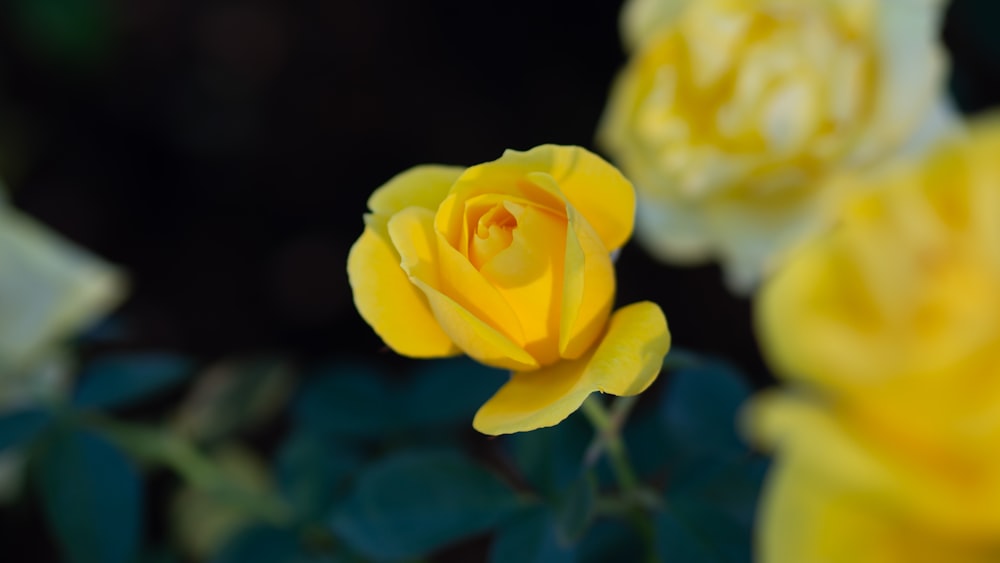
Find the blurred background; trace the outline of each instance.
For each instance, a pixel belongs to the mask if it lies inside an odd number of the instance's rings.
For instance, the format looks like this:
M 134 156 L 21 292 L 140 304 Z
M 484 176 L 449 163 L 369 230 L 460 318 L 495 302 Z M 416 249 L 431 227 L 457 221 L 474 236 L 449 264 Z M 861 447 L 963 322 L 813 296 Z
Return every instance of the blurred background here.
M 465 1 L 173 0 L 7 0 L 0 4 L 0 173 L 17 207 L 128 272 L 131 292 L 85 353 L 110 349 L 175 351 L 205 362 L 248 355 L 276 354 L 303 365 L 335 358 L 407 366 L 384 347 L 354 310 L 345 271 L 346 253 L 361 231 L 368 195 L 391 176 L 420 162 L 469 165 L 497 158 L 505 148 L 526 149 L 542 143 L 575 144 L 594 149 L 593 136 L 612 78 L 624 61 L 616 24 L 621 2 L 568 0 L 479 3 Z M 715 266 L 680 269 L 657 263 L 632 243 L 618 260 L 619 301 L 656 300 L 667 314 L 676 346 L 720 356 L 738 365 L 760 386 L 769 381 L 752 335 L 749 302 L 729 295 Z M 952 58 L 951 88 L 962 112 L 978 113 L 1000 102 L 1000 5 L 993 0 L 953 0 L 942 35 Z M 45 540 L 29 510 L 28 517 L 0 517 L 0 537 L 11 551 L 37 546 Z M 282 431 L 280 417 L 255 437 L 262 445 Z M 33 561 L 55 560 L 54 548 L 42 548 Z
M 130 346 L 180 349 L 208 357 L 272 349 L 307 356 L 376 354 L 382 345 L 354 311 L 345 273 L 346 253 L 361 231 L 367 196 L 388 178 L 410 166 L 429 162 L 469 165 L 497 158 L 505 148 L 525 149 L 546 142 L 594 147 L 593 136 L 613 76 L 624 60 L 617 33 L 618 2 L 512 1 L 487 7 L 455 0 L 415 3 L 392 1 L 349 2 L 268 0 L 8 0 L 0 9 L 0 170 L 18 206 L 67 237 L 127 270 L 133 283 L 131 297 L 114 317 Z M 751 337 L 747 304 L 727 294 L 715 266 L 679 270 L 653 262 L 633 243 L 619 260 L 620 302 L 649 298 L 663 305 L 678 345 L 715 352 L 759 373 L 761 369 Z M 1000 10 L 991 0 L 954 0 L 944 34 L 954 60 L 954 85 L 963 111 L 980 111 L 1000 100 L 1000 41 L 994 33 Z

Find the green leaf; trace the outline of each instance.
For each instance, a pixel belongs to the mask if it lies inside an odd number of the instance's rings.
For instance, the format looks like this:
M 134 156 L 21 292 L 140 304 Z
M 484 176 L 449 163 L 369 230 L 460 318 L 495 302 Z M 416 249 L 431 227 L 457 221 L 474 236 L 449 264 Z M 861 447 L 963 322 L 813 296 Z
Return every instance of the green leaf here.
M 543 428 L 528 432 L 513 434 L 503 438 L 508 446 L 513 458 L 514 464 L 523 478 L 541 494 L 551 498 L 556 498 L 580 476 L 582 462 L 587 448 L 594 435 L 593 431 L 586 419 L 580 413 L 575 413 L 561 423 L 553 427 Z
M 521 506 L 520 500 L 508 486 L 487 469 L 456 453 L 448 452 L 415 451 L 395 454 L 382 460 L 363 474 L 347 503 L 332 519 L 333 532 L 362 554 L 377 560 L 387 560 L 420 556 L 462 539 L 488 531 Z
M 661 420 L 667 442 L 679 457 L 692 458 L 705 456 L 722 459 L 746 454 L 747 447 L 737 432 L 736 424 L 738 411 L 751 392 L 751 388 L 739 372 L 724 362 L 714 359 L 705 359 L 700 363 L 678 369 L 671 374 L 660 406 Z
M 393 428 L 397 411 L 392 390 L 379 372 L 364 364 L 332 364 L 317 372 L 310 374 L 303 383 L 293 404 L 293 417 L 298 425 L 315 433 L 353 438 L 380 438 Z
M 547 506 L 532 506 L 516 513 L 503 524 L 497 531 L 490 547 L 489 563 L 574 563 L 577 559 L 575 548 L 560 539 L 554 515 Z
M 267 525 L 255 525 L 242 530 L 229 539 L 212 560 L 212 563 L 305 563 L 307 559 L 297 537 L 289 530 Z
M 340 441 L 319 436 L 307 431 L 299 431 L 286 440 L 279 451 L 276 463 L 276 473 L 280 490 L 303 521 L 315 521 L 330 513 L 333 507 L 346 496 L 348 484 L 364 462 L 361 454 Z
M 40 409 L 30 408 L 5 414 L 0 417 L 0 453 L 8 449 L 26 444 L 32 441 L 47 427 L 52 420 L 52 416 L 49 411 Z
M 469 429 L 476 411 L 494 394 L 509 377 L 509 373 L 481 365 L 466 357 L 423 362 L 408 378 L 407 384 L 400 390 L 401 428 L 410 432 L 420 432 L 450 428 Z
M 55 437 L 41 453 L 33 468 L 47 520 L 67 560 L 73 563 L 132 563 L 138 555 L 143 516 L 143 498 L 140 477 L 130 461 L 114 446 L 98 435 L 83 430 L 66 430 Z
M 234 534 L 212 558 L 210 563 L 365 563 L 365 561 L 350 553 L 340 546 L 324 545 L 319 549 L 310 548 L 307 534 L 301 535 L 292 529 L 263 524 L 256 524 L 247 527 Z
M 576 543 L 586 532 L 594 519 L 597 494 L 597 478 L 592 472 L 586 472 L 577 479 L 560 498 L 555 507 L 556 527 L 560 540 L 567 545 Z
M 577 547 L 578 559 L 580 563 L 604 563 L 612 561 L 633 562 L 644 561 L 643 546 L 643 539 L 637 535 L 633 526 L 624 519 L 602 519 L 597 521 Z M 676 563 L 667 559 L 671 563 Z
M 111 409 L 129 405 L 145 399 L 178 383 L 192 374 L 195 365 L 190 359 L 170 354 L 158 353 L 128 353 L 99 358 L 87 365 L 82 371 L 80 384 L 76 390 L 74 401 L 75 405 L 81 408 Z
M 696 477 L 673 485 L 666 491 L 663 509 L 657 516 L 656 524 L 658 551 L 663 559 L 680 563 L 741 563 L 751 561 L 754 517 L 760 490 L 766 470 L 766 461 L 749 455 L 746 459 L 723 466 L 712 467 Z

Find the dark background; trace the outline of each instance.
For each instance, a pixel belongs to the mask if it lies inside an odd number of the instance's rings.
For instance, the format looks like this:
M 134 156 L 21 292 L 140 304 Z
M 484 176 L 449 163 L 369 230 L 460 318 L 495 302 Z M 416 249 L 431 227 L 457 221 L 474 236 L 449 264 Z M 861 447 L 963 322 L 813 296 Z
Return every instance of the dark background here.
M 131 297 L 114 318 L 127 346 L 183 351 L 208 359 L 267 350 L 308 358 L 344 356 L 386 357 L 382 344 L 354 311 L 345 272 L 347 250 L 361 231 L 366 198 L 386 179 L 412 165 L 429 162 L 469 165 L 497 158 L 505 148 L 525 149 L 547 142 L 593 147 L 593 135 L 613 76 L 624 60 L 616 26 L 620 2 L 515 0 L 499 3 L 440 0 L 434 2 L 262 0 L 7 0 L 0 9 L 0 169 L 18 205 L 69 238 L 128 270 L 132 281 Z M 767 379 L 752 336 L 749 304 L 726 293 L 716 266 L 678 270 L 655 262 L 632 242 L 618 261 L 619 302 L 659 301 L 668 316 L 676 345 L 719 354 L 741 365 L 762 383 Z M 979 111 L 1000 100 L 1000 60 L 996 38 L 998 8 L 992 0 L 954 1 L 944 35 L 955 61 L 954 87 L 964 110 Z
M 118 347 L 175 351 L 209 361 L 238 355 L 276 352 L 305 362 L 333 358 L 396 361 L 354 310 L 345 271 L 347 249 L 360 234 L 367 196 L 388 178 L 412 165 L 431 162 L 470 165 L 497 158 L 505 148 L 526 149 L 542 143 L 577 144 L 593 149 L 593 137 L 613 76 L 624 60 L 616 26 L 621 2 L 510 0 L 506 2 L 363 0 L 352 2 L 289 0 L 6 0 L 0 3 L 0 171 L 17 205 L 59 232 L 123 268 L 131 275 L 131 295 L 110 321 Z M 676 346 L 716 354 L 737 363 L 760 385 L 770 381 L 753 338 L 749 302 L 729 295 L 715 266 L 679 269 L 655 262 L 632 242 L 618 260 L 619 302 L 658 301 L 667 314 Z M 954 0 L 942 34 L 953 58 L 951 85 L 961 109 L 972 114 L 1000 102 L 1000 4 L 994 0 Z M 6 539 L 8 553 L 31 549 L 34 561 L 56 557 L 34 511 Z

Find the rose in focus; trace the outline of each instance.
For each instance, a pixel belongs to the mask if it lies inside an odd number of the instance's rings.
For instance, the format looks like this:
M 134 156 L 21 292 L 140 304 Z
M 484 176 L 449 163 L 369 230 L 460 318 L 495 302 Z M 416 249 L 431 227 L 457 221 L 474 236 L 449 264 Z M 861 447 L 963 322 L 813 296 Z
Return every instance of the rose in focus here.
M 497 435 L 556 425 L 575 410 L 595 391 L 619 395 L 639 394 L 656 378 L 671 340 L 663 313 L 654 303 L 640 302 L 611 313 L 615 295 L 615 270 L 611 255 L 631 237 L 636 201 L 632 185 L 611 165 L 583 148 L 544 145 L 525 152 L 507 151 L 499 160 L 467 168 L 429 165 L 415 167 L 393 178 L 371 195 L 364 232 L 349 253 L 348 272 L 358 311 L 388 346 L 405 356 L 429 358 L 465 354 L 487 365 L 512 370 L 512 377 L 478 412 L 473 423 L 480 432 Z
M 631 57 L 615 83 L 598 133 L 600 143 L 636 184 L 639 195 L 638 238 L 656 257 L 679 264 L 719 259 L 733 290 L 750 290 L 788 248 L 822 225 L 840 202 L 839 184 L 826 181 L 837 171 L 867 169 L 902 151 L 918 150 L 950 127 L 954 120 L 944 100 L 945 58 L 938 40 L 943 2 L 934 0 L 631 0 L 622 11 L 622 32 Z
M 812 561 L 851 562 L 995 562 L 1000 554 L 1000 364 L 1000 152 L 1000 121 L 995 117 L 971 126 L 967 136 L 944 143 L 919 164 L 895 167 L 860 184 L 834 229 L 800 248 L 763 288 L 757 300 L 757 329 L 765 356 L 777 375 L 796 387 L 757 398 L 748 411 L 749 432 L 763 445 L 776 451 L 776 467 L 765 492 L 761 517 L 760 560 L 769 563 Z

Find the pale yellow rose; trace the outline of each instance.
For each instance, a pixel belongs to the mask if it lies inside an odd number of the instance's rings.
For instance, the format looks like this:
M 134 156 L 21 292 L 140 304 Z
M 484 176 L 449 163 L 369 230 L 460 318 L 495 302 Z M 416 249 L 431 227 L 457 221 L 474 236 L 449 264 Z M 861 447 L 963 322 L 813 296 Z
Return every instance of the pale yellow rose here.
M 761 549 L 764 563 L 813 561 L 874 562 L 944 561 L 971 562 L 1000 560 L 1000 361 L 1000 158 L 1000 121 L 994 118 L 973 127 L 966 136 L 941 145 L 924 161 L 911 166 L 900 165 L 861 184 L 833 230 L 801 247 L 762 289 L 756 305 L 757 331 L 766 358 L 779 377 L 806 391 L 759 398 L 749 411 L 749 434 L 777 453 L 777 468 L 766 491 L 761 523 Z
M 122 271 L 72 243 L 10 205 L 0 184 L 0 337 L 0 411 L 52 399 L 65 391 L 70 376 L 62 352 L 71 339 L 106 315 L 125 298 L 127 282 Z
M 821 226 L 840 200 L 838 184 L 826 181 L 835 171 L 866 169 L 899 152 L 916 151 L 951 127 L 954 119 L 944 99 L 945 59 L 938 39 L 943 1 L 931 0 L 632 0 L 622 9 L 622 32 L 631 56 L 615 83 L 597 135 L 600 143 L 636 184 L 640 201 L 636 236 L 653 255 L 673 263 L 694 263 L 716 258 L 722 263 L 731 289 L 750 290 L 788 247 Z
M 358 311 L 388 345 L 401 354 L 416 357 L 440 357 L 464 353 L 485 364 L 513 371 L 511 379 L 477 413 L 473 426 L 487 434 L 509 433 L 555 425 L 577 409 L 588 395 L 596 391 L 618 395 L 635 395 L 649 386 L 658 373 L 671 339 L 660 307 L 644 301 L 611 313 L 615 292 L 615 269 L 610 255 L 625 243 L 632 232 L 635 200 L 632 186 L 613 166 L 583 148 L 544 145 L 525 152 L 507 151 L 500 159 L 466 169 L 446 166 L 418 166 L 395 177 L 371 195 L 365 230 L 349 254 L 348 271 Z

